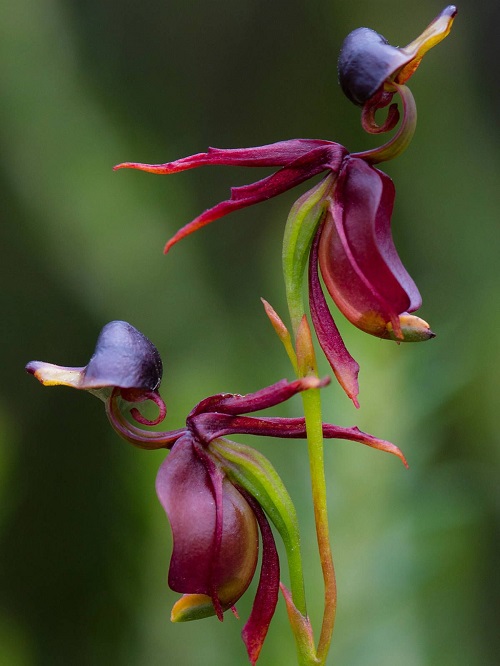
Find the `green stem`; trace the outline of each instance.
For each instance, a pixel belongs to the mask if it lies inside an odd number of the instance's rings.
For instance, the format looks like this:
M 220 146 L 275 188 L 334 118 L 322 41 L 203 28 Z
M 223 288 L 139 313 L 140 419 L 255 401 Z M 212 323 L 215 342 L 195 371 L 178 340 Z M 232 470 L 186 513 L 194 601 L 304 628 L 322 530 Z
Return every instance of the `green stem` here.
M 303 295 L 303 279 L 312 240 L 324 214 L 335 183 L 336 175 L 331 174 L 299 199 L 291 210 L 286 226 L 283 248 L 283 264 L 287 301 L 297 353 L 298 375 L 313 374 L 317 376 L 316 362 L 308 325 L 304 317 L 305 311 Z M 303 392 L 302 396 L 307 433 L 312 492 L 317 539 L 325 589 L 324 596 L 325 601 L 321 633 L 316 654 L 307 656 L 299 653 L 299 662 L 318 665 L 325 663 L 332 636 L 335 618 L 337 596 L 334 568 L 329 539 L 325 475 L 324 470 L 321 399 L 319 390 L 314 389 Z M 292 627 L 295 633 L 300 630 Z M 299 636 L 295 637 L 299 645 Z
M 306 424 L 313 505 L 318 547 L 324 583 L 324 608 L 322 625 L 315 663 L 324 664 L 328 653 L 333 633 L 336 613 L 337 592 L 334 566 L 329 537 L 329 529 L 327 507 L 326 482 L 325 478 L 322 424 L 321 395 L 319 389 L 312 389 L 301 393 Z M 295 336 L 298 329 L 296 322 L 298 318 L 298 311 L 291 306 L 290 310 Z M 315 367 L 314 372 L 318 374 Z
M 321 632 L 317 650 L 318 664 L 324 664 L 328 653 L 333 633 L 336 613 L 337 592 L 334 566 L 329 537 L 329 531 L 327 507 L 326 484 L 324 468 L 324 457 L 322 428 L 321 399 L 319 389 L 313 389 L 303 393 L 302 397 L 308 437 L 308 452 L 309 456 L 313 503 L 318 546 L 324 582 L 324 611 Z

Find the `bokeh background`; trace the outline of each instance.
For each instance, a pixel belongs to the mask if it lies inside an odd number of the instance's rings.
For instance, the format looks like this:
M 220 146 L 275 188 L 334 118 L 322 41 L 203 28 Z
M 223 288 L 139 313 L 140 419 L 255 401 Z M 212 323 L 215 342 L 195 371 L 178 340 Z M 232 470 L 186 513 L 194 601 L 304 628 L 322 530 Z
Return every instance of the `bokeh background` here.
M 163 162 L 214 146 L 249 146 L 300 136 L 334 139 L 357 151 L 375 144 L 359 127 L 359 111 L 343 98 L 336 81 L 336 56 L 345 34 L 362 24 L 379 30 L 395 45 L 411 41 L 444 6 L 436 1 L 244 0 L 6 0 L 0 4 L 1 367 L 0 408 L 0 661 L 7 666 L 244 665 L 246 657 L 235 617 L 172 626 L 168 613 L 177 596 L 166 585 L 171 533 L 154 491 L 154 478 L 164 453 L 138 451 L 119 440 L 108 426 L 101 404 L 90 396 L 62 388 L 44 389 L 22 370 L 27 360 L 40 359 L 71 365 L 86 364 L 101 326 L 113 319 L 127 319 L 156 342 L 165 362 L 163 393 L 169 408 L 167 428 L 179 427 L 190 408 L 204 396 L 222 391 L 246 393 L 292 374 L 288 361 L 262 310 L 258 296 L 264 296 L 284 315 L 285 305 L 280 266 L 280 242 L 287 213 L 298 191 L 215 223 L 162 256 L 163 243 L 181 225 L 228 194 L 228 188 L 266 174 L 245 169 L 209 168 L 169 177 L 111 170 L 111 165 L 128 160 Z M 362 428 L 399 444 L 412 464 L 408 472 L 394 459 L 350 443 L 328 443 L 326 455 L 332 535 L 339 585 L 338 621 L 329 663 L 345 666 L 486 666 L 498 663 L 499 538 L 499 256 L 500 252 L 499 7 L 497 1 L 462 0 L 452 36 L 427 56 L 411 84 L 420 110 L 416 140 L 400 159 L 386 166 L 398 189 L 393 228 L 400 254 L 424 295 L 422 314 L 439 336 L 429 344 L 400 346 L 366 336 L 338 319 L 350 350 L 361 363 L 361 409 L 358 413 L 335 385 L 324 391 L 325 419 Z M 310 611 L 316 628 L 320 620 L 322 588 L 315 546 L 305 444 L 264 440 L 256 443 L 280 471 L 299 509 Z M 262 666 L 294 663 L 293 643 L 281 600 L 261 657 Z M 299 415 L 299 400 L 282 407 L 280 414 Z M 238 604 L 242 618 L 248 617 L 252 593 Z

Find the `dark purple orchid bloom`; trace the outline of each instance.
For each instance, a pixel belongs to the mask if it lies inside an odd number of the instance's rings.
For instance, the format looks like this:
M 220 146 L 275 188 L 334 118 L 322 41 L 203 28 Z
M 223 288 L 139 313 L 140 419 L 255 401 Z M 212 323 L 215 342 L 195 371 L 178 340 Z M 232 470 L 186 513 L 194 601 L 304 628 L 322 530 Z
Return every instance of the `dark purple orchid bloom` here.
M 166 415 L 166 408 L 158 392 L 162 373 L 161 359 L 155 345 L 127 322 L 117 321 L 107 324 L 99 335 L 95 351 L 87 366 L 72 368 L 36 361 L 29 363 L 25 368 L 44 385 L 64 385 L 92 392 L 105 401 L 108 418 L 119 435 L 136 446 L 147 449 L 165 448 L 170 451 L 159 470 L 156 483 L 158 497 L 169 519 L 173 536 L 173 548 L 168 581 L 173 590 L 184 595 L 172 608 L 172 621 L 183 621 L 215 615 L 222 621 L 224 611 L 232 608 L 248 587 L 254 575 L 258 558 L 260 530 L 262 541 L 262 559 L 259 583 L 251 615 L 243 629 L 242 635 L 252 664 L 256 663 L 277 603 L 280 573 L 276 546 L 266 512 L 281 532 L 279 508 L 269 500 L 278 477 L 265 471 L 271 464 L 251 448 L 226 440 L 227 436 L 238 433 L 283 438 L 306 438 L 305 418 L 252 417 L 245 414 L 275 406 L 302 391 L 327 385 L 328 381 L 306 376 L 291 382 L 284 380 L 249 395 L 220 394 L 208 397 L 195 406 L 186 419 L 186 426 L 173 431 L 157 432 L 138 427 L 124 417 L 123 401 L 135 403 L 153 399 L 160 411 L 159 417 L 152 421 L 144 418 L 135 407 L 129 412 L 138 424 L 155 425 Z M 345 428 L 323 423 L 323 434 L 327 438 L 355 441 L 398 456 L 406 466 L 405 457 L 395 445 L 362 432 L 355 427 Z M 278 494 L 287 493 L 281 485 Z
M 380 34 L 366 28 L 357 29 L 346 38 L 339 59 L 339 77 L 342 88 L 351 101 L 363 107 L 363 128 L 372 133 L 384 132 L 394 128 L 400 118 L 396 103 L 391 105 L 386 122 L 380 126 L 375 122 L 375 111 L 389 105 L 396 91 L 402 96 L 404 119 L 396 135 L 383 149 L 351 154 L 341 145 L 332 141 L 311 139 L 295 139 L 247 149 L 225 149 L 211 148 L 206 152 L 158 165 L 128 162 L 117 165 L 114 169 L 131 168 L 158 174 L 171 174 L 206 165 L 223 165 L 253 167 L 280 167 L 275 173 L 252 184 L 231 189 L 231 197 L 209 209 L 179 230 L 166 244 L 165 252 L 184 237 L 229 213 L 274 197 L 319 174 L 326 173 L 327 188 L 318 207 L 317 231 L 310 254 L 309 287 L 311 315 L 320 344 L 342 386 L 357 406 L 357 377 L 359 366 L 346 349 L 334 322 L 323 294 L 317 271 L 318 265 L 327 290 L 341 312 L 358 328 L 377 337 L 400 341 L 422 341 L 434 336 L 426 322 L 412 314 L 422 305 L 419 291 L 402 264 L 392 240 L 391 221 L 395 192 L 391 179 L 372 165 L 393 157 L 406 147 L 413 131 L 415 119 L 404 84 L 417 68 L 424 54 L 448 34 L 457 11 L 450 5 L 408 46 L 400 49 L 390 46 Z

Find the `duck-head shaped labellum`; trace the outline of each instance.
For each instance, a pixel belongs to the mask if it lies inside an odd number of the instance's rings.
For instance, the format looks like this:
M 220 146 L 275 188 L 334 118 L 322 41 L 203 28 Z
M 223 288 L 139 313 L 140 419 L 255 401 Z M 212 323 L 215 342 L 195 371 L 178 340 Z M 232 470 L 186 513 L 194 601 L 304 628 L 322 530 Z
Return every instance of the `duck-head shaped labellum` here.
M 368 28 L 361 27 L 350 33 L 344 41 L 338 60 L 338 73 L 340 85 L 345 95 L 355 104 L 361 106 L 374 95 L 395 70 L 402 68 L 408 61 L 408 57 L 398 49 L 390 45 L 382 35 Z
M 160 385 L 162 376 L 162 362 L 158 351 L 151 341 L 129 323 L 122 321 L 112 321 L 104 326 L 99 335 L 94 352 L 88 364 L 83 367 L 66 367 L 38 361 L 32 361 L 26 366 L 26 370 L 33 375 L 44 385 L 63 385 L 89 391 L 105 400 L 113 388 L 121 388 L 123 395 L 132 396 L 141 392 L 156 392 Z
M 394 81 L 399 84 L 405 83 L 418 67 L 422 58 L 427 51 L 447 36 L 457 11 L 455 6 L 449 5 L 431 23 L 420 36 L 404 48 L 392 47 L 383 36 L 373 30 L 364 27 L 356 29 L 347 36 L 342 46 L 338 62 L 338 70 L 339 82 L 344 93 L 353 103 L 362 106 L 377 93 L 386 81 Z

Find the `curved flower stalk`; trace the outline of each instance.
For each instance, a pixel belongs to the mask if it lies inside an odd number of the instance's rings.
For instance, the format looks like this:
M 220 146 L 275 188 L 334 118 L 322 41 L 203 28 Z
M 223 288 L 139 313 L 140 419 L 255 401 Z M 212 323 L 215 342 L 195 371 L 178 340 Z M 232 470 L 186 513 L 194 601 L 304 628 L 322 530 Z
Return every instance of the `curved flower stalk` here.
M 222 621 L 225 610 L 231 609 L 246 590 L 255 573 L 259 548 L 259 530 L 262 538 L 262 559 L 260 579 L 252 611 L 242 633 L 251 663 L 256 663 L 277 603 L 280 575 L 279 562 L 274 538 L 267 519 L 272 521 L 283 540 L 287 554 L 292 592 L 284 591 L 289 610 L 302 620 L 296 622 L 302 643 L 312 644 L 305 602 L 298 530 L 295 509 L 279 477 L 268 461 L 254 449 L 228 440 L 226 436 L 240 433 L 272 437 L 306 438 L 305 418 L 254 417 L 244 415 L 274 406 L 301 392 L 324 387 L 329 381 L 307 376 L 291 382 L 284 380 L 249 395 L 221 394 L 208 397 L 196 405 L 187 417 L 185 427 L 172 431 L 154 432 L 138 426 L 156 424 L 166 416 L 166 409 L 159 393 L 162 371 L 161 359 L 155 345 L 127 322 L 115 321 L 106 325 L 100 333 L 94 354 L 86 366 L 71 368 L 38 361 L 30 362 L 25 368 L 44 385 L 62 385 L 88 391 L 105 400 L 107 415 L 117 434 L 140 448 L 151 449 L 165 448 L 170 451 L 159 470 L 156 483 L 157 495 L 168 517 L 173 532 L 173 549 L 169 572 L 169 587 L 183 595 L 172 609 L 172 621 L 185 621 L 215 615 Z M 352 428 L 322 424 L 323 437 L 353 441 L 396 455 L 406 465 L 405 457 L 395 445 Z M 151 399 L 159 408 L 160 416 L 150 422 L 134 407 L 130 412 L 136 426 L 125 417 L 124 404 L 141 402 Z
M 310 274 L 310 309 L 319 342 L 337 377 L 351 399 L 357 404 L 357 364 L 347 351 L 330 314 L 317 275 L 318 264 L 327 290 L 339 309 L 351 323 L 367 333 L 398 342 L 424 341 L 434 336 L 427 323 L 412 313 L 420 307 L 421 297 L 415 284 L 404 268 L 395 248 L 391 232 L 391 221 L 395 192 L 391 179 L 372 165 L 398 156 L 408 145 L 415 131 L 416 111 L 413 97 L 405 84 L 418 67 L 424 54 L 449 34 L 457 9 L 450 4 L 419 37 L 404 48 L 391 47 L 385 38 L 372 30 L 363 28 L 353 31 L 344 42 L 339 59 L 339 80 L 343 90 L 350 100 L 363 107 L 362 126 L 369 133 L 385 132 L 394 128 L 400 115 L 396 104 L 391 105 L 385 122 L 379 126 L 374 119 L 376 111 L 390 105 L 396 92 L 401 97 L 403 114 L 399 128 L 393 138 L 380 148 L 350 155 L 344 147 L 332 141 L 309 139 L 289 140 L 259 147 L 240 149 L 211 148 L 206 152 L 158 165 L 128 162 L 117 165 L 114 169 L 131 168 L 158 174 L 170 174 L 207 165 L 222 165 L 256 167 L 280 167 L 275 173 L 253 184 L 232 189 L 230 198 L 207 210 L 179 230 L 166 244 L 165 251 L 193 232 L 229 213 L 274 197 L 320 173 L 327 172 L 327 184 L 318 200 L 316 187 L 308 195 L 314 199 L 314 210 L 308 221 L 309 227 L 317 235 L 309 234 L 309 248 L 312 247 Z M 292 210 L 308 205 L 310 199 L 305 194 Z

